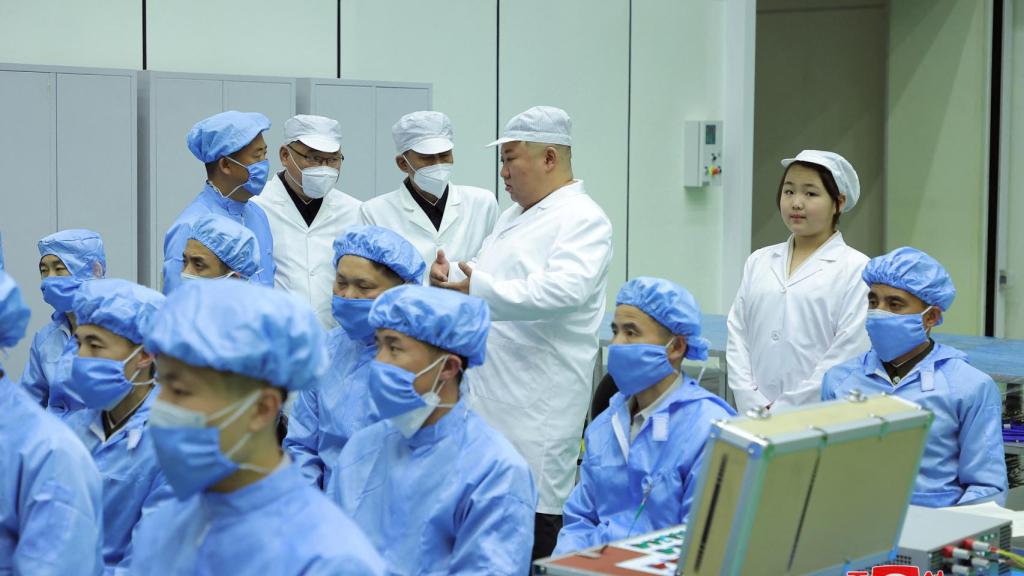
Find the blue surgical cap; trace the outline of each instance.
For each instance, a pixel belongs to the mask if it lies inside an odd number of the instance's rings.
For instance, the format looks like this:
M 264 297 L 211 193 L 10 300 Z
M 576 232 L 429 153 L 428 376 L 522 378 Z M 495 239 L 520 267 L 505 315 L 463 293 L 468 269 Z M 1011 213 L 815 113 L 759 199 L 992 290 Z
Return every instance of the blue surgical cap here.
M 619 291 L 616 298 L 616 305 L 628 305 L 636 307 L 663 326 L 674 335 L 687 336 L 687 348 L 686 358 L 703 361 L 707 359 L 708 341 L 701 337 L 701 313 L 698 305 L 691 293 L 681 286 L 664 279 L 649 277 L 637 277 L 627 282 Z
M 312 309 L 291 295 L 265 286 L 228 279 L 218 279 L 184 284 L 170 294 L 147 328 L 144 341 L 145 347 L 151 353 L 173 357 L 189 365 L 233 373 L 264 381 L 276 387 L 297 391 L 313 388 L 324 378 L 328 365 L 325 333 Z
M 191 237 L 207 247 L 229 268 L 247 278 L 254 276 L 259 270 L 260 262 L 258 241 L 252 231 L 234 220 L 217 214 L 210 213 L 200 217 L 191 224 Z
M 910 247 L 900 247 L 887 254 L 871 259 L 866 266 L 862 274 L 863 281 L 869 285 L 882 284 L 903 290 L 915 296 L 929 306 L 936 306 L 945 312 L 955 300 L 956 290 L 950 276 L 939 262 L 924 252 Z
M 0 270 L 0 348 L 11 348 L 25 335 L 30 316 L 30 312 L 23 300 L 19 288 L 11 276 Z
M 264 114 L 253 112 L 226 111 L 201 120 L 195 124 L 189 132 L 187 138 L 188 147 L 195 157 L 204 163 L 208 163 L 237 152 L 249 144 L 261 133 L 270 128 L 271 122 Z
M 3 251 L 2 234 L 0 234 L 0 270 L 4 270 L 4 255 Z
M 135 344 L 142 343 L 146 324 L 162 306 L 165 299 L 162 294 L 151 289 L 129 281 L 120 279 L 101 279 L 85 283 L 75 292 L 72 307 L 79 325 L 95 325 L 127 339 Z
M 426 264 L 416 248 L 402 236 L 388 229 L 375 226 L 352 226 L 334 240 L 333 244 L 335 269 L 342 256 L 349 255 L 359 256 L 388 267 L 407 283 L 421 283 L 426 269 Z
M 102 278 L 106 270 L 105 254 L 102 239 L 98 233 L 85 229 L 68 229 L 46 236 L 39 241 L 38 248 L 41 258 L 48 255 L 54 255 L 62 261 L 72 276 L 82 279 Z
M 412 284 L 396 287 L 386 291 L 376 299 L 370 311 L 369 322 L 375 328 L 391 329 L 441 349 L 464 357 L 467 361 L 467 368 L 480 365 L 484 362 L 487 336 L 490 324 L 489 308 L 484 300 L 449 290 Z

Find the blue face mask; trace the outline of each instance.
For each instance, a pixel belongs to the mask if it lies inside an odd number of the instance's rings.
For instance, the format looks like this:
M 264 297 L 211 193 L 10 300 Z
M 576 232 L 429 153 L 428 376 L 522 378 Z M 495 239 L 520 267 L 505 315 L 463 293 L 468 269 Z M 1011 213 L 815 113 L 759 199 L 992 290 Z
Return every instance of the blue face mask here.
M 451 404 L 441 404 L 438 393 L 444 383 L 439 383 L 440 369 L 429 392 L 421 396 L 414 388 L 414 380 L 448 358 L 445 354 L 416 374 L 396 366 L 374 360 L 370 362 L 369 385 L 371 395 L 381 417 L 388 420 L 407 438 L 411 437 L 436 408 L 454 406 Z
M 865 327 L 875 352 L 882 361 L 889 362 L 906 354 L 929 339 L 923 323 L 924 315 L 932 308 L 930 307 L 920 314 L 899 314 L 877 309 L 868 309 Z
M 239 187 L 244 188 L 246 191 L 255 196 L 261 193 L 267 181 L 269 172 L 269 160 L 265 160 L 246 165 L 227 155 L 227 159 L 241 166 L 247 170 L 249 175 L 248 180 Z M 237 188 L 225 197 L 230 197 L 239 188 Z
M 375 331 L 369 322 L 369 313 L 374 301 L 373 299 L 353 299 L 334 296 L 332 300 L 332 314 L 351 339 L 367 343 L 373 343 Z
M 632 396 L 650 387 L 676 372 L 669 362 L 667 350 L 671 342 L 663 346 L 648 344 L 613 344 L 608 347 L 608 371 L 620 391 L 627 396 Z
M 127 358 L 123 361 L 75 356 L 72 360 L 71 378 L 66 382 L 66 389 L 87 407 L 92 409 L 109 410 L 113 408 L 130 393 L 134 386 L 143 386 L 153 383 L 153 379 L 141 382 L 132 382 L 142 369 L 135 370 L 131 378 L 126 378 L 124 372 L 126 365 L 142 349 L 141 345 Z
M 59 313 L 66 313 L 71 312 L 72 308 L 73 297 L 83 282 L 81 279 L 71 276 L 52 276 L 42 280 L 41 287 L 42 294 L 44 301 L 53 307 Z
M 183 408 L 157 399 L 152 406 L 148 423 L 158 461 L 167 480 L 177 497 L 184 500 L 206 489 L 242 468 L 269 475 L 270 470 L 249 464 L 236 462 L 230 459 L 250 438 L 251 433 L 247 433 L 226 453 L 220 450 L 220 431 L 227 427 L 258 401 L 261 394 L 257 391 L 249 396 L 238 401 L 211 415 Z M 229 415 L 221 424 L 211 427 L 208 422 Z

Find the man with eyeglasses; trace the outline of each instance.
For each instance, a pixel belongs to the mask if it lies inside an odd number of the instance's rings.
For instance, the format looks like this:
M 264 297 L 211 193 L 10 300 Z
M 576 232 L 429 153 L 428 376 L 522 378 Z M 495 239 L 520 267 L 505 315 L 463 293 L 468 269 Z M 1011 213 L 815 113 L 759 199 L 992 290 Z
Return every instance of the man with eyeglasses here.
M 275 246 L 274 257 L 276 268 L 275 287 L 298 296 L 314 309 L 321 324 L 328 329 L 338 326 L 331 311 L 332 290 L 335 273 L 333 265 L 333 241 L 350 226 L 358 223 L 361 202 L 335 188 L 344 159 L 341 147 L 342 134 L 337 121 L 323 116 L 298 115 L 286 120 L 284 127 L 285 144 L 278 151 L 284 169 L 269 180 L 261 195 L 253 200 L 267 213 Z

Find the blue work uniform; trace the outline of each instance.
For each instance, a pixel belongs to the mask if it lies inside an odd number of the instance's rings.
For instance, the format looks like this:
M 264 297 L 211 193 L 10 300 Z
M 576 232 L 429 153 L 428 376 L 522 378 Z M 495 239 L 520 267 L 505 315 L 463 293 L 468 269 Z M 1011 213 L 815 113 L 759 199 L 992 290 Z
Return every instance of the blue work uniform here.
M 132 536 L 143 515 L 149 513 L 162 501 L 171 498 L 173 494 L 161 471 L 145 428 L 151 406 L 160 389 L 154 388 L 140 407 L 109 439 L 105 437 L 101 410 L 83 409 L 69 413 L 63 420 L 78 436 L 92 455 L 102 477 L 103 489 L 103 558 L 107 574 L 121 573 L 129 567 L 132 554 Z
M 329 492 L 383 554 L 390 574 L 455 574 L 524 575 L 529 571 L 537 495 L 528 465 L 509 442 L 461 401 L 433 425 L 425 426 L 407 439 L 388 421 L 381 421 L 355 433 L 341 452 L 338 473 Z
M 320 489 L 327 490 L 336 471 L 339 453 L 352 435 L 380 419 L 368 389 L 369 365 L 378 352 L 376 344 L 351 339 L 342 327 L 338 327 L 329 332 L 327 345 L 330 358 L 328 374 L 320 387 L 300 392 L 289 420 L 288 432 L 284 445 L 307 478 Z
M 644 533 L 685 523 L 694 496 L 707 439 L 714 421 L 734 416 L 735 412 L 724 400 L 700 387 L 694 379 L 686 376 L 671 388 L 644 421 L 635 438 L 631 441 L 630 399 L 618 392 L 613 396 L 607 409 L 595 418 L 585 433 L 585 450 L 578 483 L 571 493 L 563 508 L 563 527 L 559 533 L 555 554 L 562 554 Z
M 0 574 L 53 575 L 96 575 L 102 573 L 102 503 L 100 475 L 88 452 L 70 430 L 55 417 L 44 412 L 27 394 L 5 376 L 0 376 L 0 466 Z
M 72 336 L 70 323 L 65 314 L 55 312 L 50 323 L 43 326 L 33 337 L 28 360 L 22 375 L 20 383 L 32 399 L 55 414 L 62 415 L 73 409 L 82 408 L 81 403 L 75 400 L 67 394 L 62 383 L 71 377 L 71 361 L 78 351 L 77 340 Z
M 1002 440 L 1002 405 L 1000 391 L 989 376 L 969 365 L 966 354 L 952 347 L 935 344 L 933 350 L 894 386 L 877 355 L 873 349 L 829 370 L 824 377 L 821 398 L 827 400 L 847 397 L 854 388 L 866 394 L 887 393 L 918 404 L 933 412 L 934 420 L 929 432 L 911 500 L 912 504 L 930 507 L 942 507 L 993 500 L 1001 504 L 1005 501 L 1008 485 Z
M 383 575 L 383 561 L 358 528 L 321 493 L 309 485 L 299 470 L 286 456 L 281 467 L 259 481 L 229 493 L 202 492 L 183 501 L 176 499 L 165 501 L 143 519 L 135 539 L 131 574 L 164 576 L 191 575 L 213 576 L 226 574 L 287 576 L 292 575 Z
M 261 270 L 249 280 L 270 287 L 274 286 L 275 265 L 273 258 L 273 242 L 268 219 L 262 208 L 251 202 L 239 202 L 222 196 L 219 191 L 208 182 L 203 190 L 181 214 L 167 232 L 164 241 L 163 292 L 168 294 L 181 283 L 181 273 L 184 269 L 183 252 L 188 240 L 192 237 L 191 222 L 203 214 L 212 213 L 224 216 L 239 222 L 253 232 L 259 245 Z

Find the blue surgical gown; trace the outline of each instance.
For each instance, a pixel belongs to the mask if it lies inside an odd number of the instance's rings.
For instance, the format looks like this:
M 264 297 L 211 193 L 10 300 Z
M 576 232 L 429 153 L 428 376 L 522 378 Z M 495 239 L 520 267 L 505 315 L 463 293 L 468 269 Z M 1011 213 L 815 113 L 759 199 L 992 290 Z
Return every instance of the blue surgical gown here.
M 268 219 L 262 208 L 251 202 L 240 202 L 225 198 L 207 181 L 205 188 L 179 216 L 167 232 L 164 241 L 163 292 L 168 294 L 181 283 L 180 275 L 184 268 L 183 252 L 191 233 L 190 223 L 203 214 L 212 213 L 230 218 L 249 228 L 254 234 L 259 244 L 260 270 L 250 281 L 272 287 L 274 283 L 275 267 L 273 256 L 273 243 Z
M 320 492 L 312 487 L 294 464 L 284 463 L 276 471 L 261 480 L 230 493 L 204 492 L 182 501 L 175 498 L 164 502 L 144 517 L 135 538 L 130 574 L 162 576 L 272 575 L 277 576 L 348 575 L 371 576 L 383 573 L 383 561 L 357 526 Z
M 377 352 L 377 345 L 350 339 L 344 329 L 338 327 L 328 333 L 328 347 L 331 365 L 321 387 L 301 392 L 293 408 L 284 445 L 305 475 L 316 486 L 324 490 L 328 488 L 336 469 L 339 454 L 350 437 L 356 432 L 379 420 L 378 412 L 370 394 L 368 385 L 369 367 Z
M 68 428 L 55 417 L 44 412 L 28 395 L 5 376 L 0 376 L 0 467 L 0 574 L 53 575 L 94 575 L 102 573 L 102 503 L 100 475 L 87 450 Z
M 64 422 L 77 434 L 91 454 L 100 472 L 103 484 L 103 559 L 109 575 L 129 568 L 132 552 L 132 535 L 142 516 L 152 511 L 161 501 L 171 498 L 173 494 L 159 467 L 153 447 L 145 428 L 151 406 L 160 390 L 154 388 L 140 407 L 117 432 L 105 441 L 101 411 L 88 409 L 77 410 L 64 417 Z
M 585 432 L 585 450 L 578 483 L 563 506 L 563 524 L 554 553 L 563 554 L 635 535 L 685 523 L 694 496 L 704 452 L 704 447 L 714 421 L 734 416 L 735 412 L 724 400 L 700 387 L 692 378 L 684 377 L 683 381 L 665 397 L 645 421 L 636 437 L 630 442 L 631 419 L 628 398 L 618 392 L 613 396 L 607 409 L 595 418 Z
M 51 322 L 45 325 L 34 335 L 29 354 L 29 358 L 22 375 L 20 384 L 37 403 L 48 408 L 52 412 L 61 415 L 72 409 L 82 408 L 80 402 L 73 400 L 66 392 L 63 382 L 70 378 L 72 358 L 77 354 L 77 342 L 71 333 L 70 323 L 64 313 L 54 313 Z
M 934 420 L 929 432 L 911 500 L 912 504 L 930 507 L 942 507 L 993 500 L 1001 504 L 1005 501 L 1008 485 L 1002 440 L 1002 404 L 1000 392 L 991 378 L 968 364 L 966 355 L 957 349 L 936 343 L 931 353 L 922 360 L 894 387 L 873 349 L 829 370 L 824 377 L 821 398 L 825 401 L 845 397 L 855 388 L 866 394 L 888 393 L 918 404 L 934 413 Z
M 408 440 L 387 421 L 378 422 L 354 434 L 341 452 L 338 473 L 329 492 L 383 554 L 390 574 L 479 574 L 520 576 L 529 572 L 537 496 L 528 465 L 508 441 L 461 401 L 435 424 L 421 428 Z

